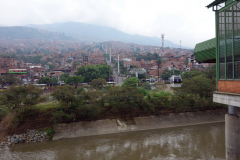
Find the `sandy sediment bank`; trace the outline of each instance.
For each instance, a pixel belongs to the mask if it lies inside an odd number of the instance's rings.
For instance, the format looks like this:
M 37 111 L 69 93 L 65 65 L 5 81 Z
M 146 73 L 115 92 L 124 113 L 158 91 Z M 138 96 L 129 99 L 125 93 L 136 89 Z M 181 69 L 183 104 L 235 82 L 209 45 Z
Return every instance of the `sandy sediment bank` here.
M 54 140 L 65 138 L 73 138 L 77 137 L 97 135 L 117 133 L 133 131 L 146 130 L 164 128 L 182 126 L 201 124 L 210 123 L 220 122 L 224 122 L 225 118 L 225 114 L 227 113 L 227 110 L 224 109 L 220 110 L 214 110 L 203 112 L 195 112 L 177 113 L 179 114 L 172 113 L 167 116 L 162 115 L 160 116 L 136 117 L 129 119 L 109 119 L 93 121 L 76 122 L 68 123 L 61 123 L 54 126 L 55 133 L 53 139 Z

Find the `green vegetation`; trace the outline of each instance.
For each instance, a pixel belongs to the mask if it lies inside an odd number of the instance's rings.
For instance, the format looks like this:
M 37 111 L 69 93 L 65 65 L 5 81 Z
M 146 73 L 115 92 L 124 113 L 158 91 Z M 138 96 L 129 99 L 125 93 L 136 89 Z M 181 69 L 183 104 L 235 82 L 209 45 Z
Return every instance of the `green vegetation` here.
M 11 119 L 12 126 L 16 126 L 23 125 L 24 120 L 28 117 L 28 122 L 38 120 L 41 125 L 44 118 L 45 122 L 44 127 L 49 127 L 49 137 L 54 133 L 51 127 L 56 123 L 66 123 L 78 121 L 89 121 L 110 118 L 126 118 L 140 116 L 160 115 L 172 113 L 195 111 L 205 111 L 211 109 L 216 109 L 225 108 L 225 105 L 217 104 L 212 102 L 212 96 L 215 89 L 214 66 L 203 71 L 193 71 L 182 73 L 183 81 L 181 88 L 174 88 L 174 92 L 172 93 L 164 91 L 165 84 L 160 84 L 157 86 L 153 86 L 157 89 L 151 90 L 151 86 L 147 83 L 141 84 L 139 80 L 136 77 L 128 78 L 122 86 L 106 86 L 106 80 L 101 78 L 93 79 L 91 85 L 87 90 L 83 88 L 77 88 L 68 85 L 55 87 L 53 92 L 49 98 L 40 96 L 41 91 L 33 86 L 13 86 L 8 90 L 2 92 L 0 97 L 1 101 L 0 112 L 0 119 L 9 112 L 11 112 L 16 116 Z M 139 82 L 139 86 L 135 85 Z M 44 103 L 39 103 L 40 101 Z
M 18 117 L 18 122 L 23 121 L 24 115 L 26 111 L 27 110 L 38 102 L 40 96 L 41 90 L 35 86 L 31 85 L 27 85 L 29 86 L 12 86 L 7 90 L 2 93 L 0 97 L 1 101 L 0 100 L 1 105 L 8 109 L 11 112 L 17 117 Z
M 84 77 L 84 82 L 88 82 L 88 83 L 92 81 L 94 79 L 100 78 L 107 79 L 108 79 L 109 76 L 112 75 L 112 70 L 110 65 L 108 65 L 105 63 L 106 64 L 90 65 L 82 66 L 78 68 L 77 67 L 77 72 L 74 73 L 75 75 Z
M 72 77 L 68 77 L 65 81 L 66 84 L 73 84 L 82 83 L 84 81 L 84 77 L 80 76 L 74 76 Z
M 137 87 L 140 82 L 140 80 L 136 77 L 130 77 L 132 78 L 127 78 L 123 84 L 122 85 L 124 88 L 126 86 Z
M 16 84 L 21 84 L 22 83 L 20 79 L 15 75 L 11 74 L 8 74 L 0 76 L 0 84 L 6 85 L 7 84 L 11 85 Z
M 62 81 L 66 81 L 66 80 L 69 76 L 69 74 L 67 73 L 63 73 L 60 77 L 59 79 Z
M 156 60 L 160 58 L 158 54 L 157 53 L 151 54 L 152 53 L 148 53 L 145 55 L 135 54 L 136 59 L 137 61 L 141 61 L 141 59 L 143 59 L 147 61 Z
M 162 77 L 163 80 L 168 80 L 171 76 L 172 74 L 173 76 L 173 72 L 175 75 L 180 75 L 182 72 L 183 71 L 175 70 L 174 71 L 172 70 L 165 69 L 163 72 Z M 186 73 L 188 73 L 187 71 Z
M 49 67 L 48 72 L 54 69 L 55 67 L 56 69 L 56 66 L 52 64 L 48 64 Z M 50 61 L 49 59 L 48 63 Z
M 18 58 L 18 60 L 21 60 L 25 62 L 26 63 L 40 64 L 41 62 L 41 58 L 44 57 L 39 55 L 33 56 L 29 56 L 19 55 Z
M 37 83 L 40 84 L 45 84 L 50 85 L 57 84 L 57 80 L 58 81 L 54 76 L 53 78 L 47 77 L 43 77 L 39 79 Z
M 101 89 L 105 86 L 107 85 L 107 81 L 106 80 L 102 78 L 97 78 L 99 79 L 94 79 L 91 83 L 91 85 L 95 88 L 100 90 Z
M 35 105 L 34 108 L 40 110 L 41 111 L 45 111 L 51 109 L 59 108 L 61 106 L 60 103 L 44 102 L 46 103 L 40 103 Z

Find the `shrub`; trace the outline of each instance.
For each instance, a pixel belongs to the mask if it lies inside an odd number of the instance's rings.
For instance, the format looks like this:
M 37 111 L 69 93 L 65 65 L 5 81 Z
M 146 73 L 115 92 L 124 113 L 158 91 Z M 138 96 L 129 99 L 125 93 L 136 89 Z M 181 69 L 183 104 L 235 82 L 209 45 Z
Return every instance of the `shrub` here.
M 55 132 L 52 128 L 46 127 L 48 128 L 45 128 L 42 130 L 48 134 L 45 136 L 49 137 L 49 138 L 51 141 Z
M 76 115 L 74 114 L 68 114 L 61 110 L 60 111 L 56 111 L 52 113 L 51 121 L 55 123 L 67 122 L 74 121 L 76 119 Z
M 95 120 L 100 117 L 101 114 L 103 110 L 102 108 L 96 105 L 82 105 L 84 106 L 79 106 L 77 109 L 77 118 L 81 120 Z

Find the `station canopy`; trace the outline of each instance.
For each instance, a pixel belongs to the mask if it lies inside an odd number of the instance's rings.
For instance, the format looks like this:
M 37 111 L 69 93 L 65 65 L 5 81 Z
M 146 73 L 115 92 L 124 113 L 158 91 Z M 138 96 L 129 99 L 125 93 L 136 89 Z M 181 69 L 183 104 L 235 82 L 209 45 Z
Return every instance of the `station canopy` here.
M 216 38 L 215 38 L 199 43 L 195 46 L 194 53 L 195 57 L 198 62 L 205 63 L 215 63 L 216 61 Z

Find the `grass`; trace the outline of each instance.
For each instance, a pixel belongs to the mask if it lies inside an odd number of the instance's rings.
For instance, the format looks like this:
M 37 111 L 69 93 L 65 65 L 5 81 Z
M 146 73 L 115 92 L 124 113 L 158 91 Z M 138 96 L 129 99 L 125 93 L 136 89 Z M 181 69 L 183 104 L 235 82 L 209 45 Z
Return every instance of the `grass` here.
M 163 85 L 159 85 L 155 86 L 155 89 L 149 91 L 152 93 L 164 91 L 167 87 L 164 83 Z
M 45 103 L 40 103 L 34 106 L 34 108 L 38 109 L 42 111 L 53 108 L 59 108 L 61 106 L 60 103 L 56 102 L 57 103 L 47 102 Z

